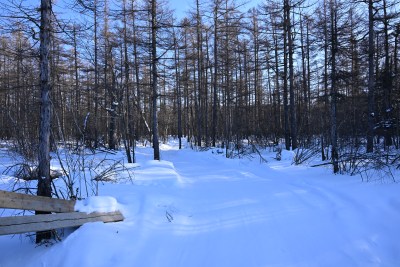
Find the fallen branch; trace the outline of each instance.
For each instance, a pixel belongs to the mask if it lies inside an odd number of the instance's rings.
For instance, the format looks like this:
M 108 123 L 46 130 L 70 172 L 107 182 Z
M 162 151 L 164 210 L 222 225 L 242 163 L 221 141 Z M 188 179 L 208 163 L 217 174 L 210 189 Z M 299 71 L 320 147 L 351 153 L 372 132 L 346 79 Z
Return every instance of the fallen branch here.
M 312 165 L 309 167 L 318 167 L 323 166 L 330 165 L 333 163 L 331 162 L 326 162 L 324 163 Z

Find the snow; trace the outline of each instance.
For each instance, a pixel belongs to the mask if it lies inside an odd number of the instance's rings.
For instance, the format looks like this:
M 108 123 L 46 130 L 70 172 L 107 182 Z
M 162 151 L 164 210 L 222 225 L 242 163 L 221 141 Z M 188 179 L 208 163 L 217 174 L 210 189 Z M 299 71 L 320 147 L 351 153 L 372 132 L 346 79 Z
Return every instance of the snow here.
M 282 151 L 282 161 L 274 160 L 275 152 L 264 151 L 263 156 L 269 163 L 260 163 L 255 153 L 252 158 L 228 159 L 212 150 L 197 152 L 187 148 L 178 151 L 176 144 L 170 143 L 160 146 L 162 161 L 152 161 L 152 148 L 138 147 L 136 152 L 137 162 L 133 171 L 133 182 L 124 180 L 116 183 L 99 183 L 99 196 L 77 202 L 76 210 L 87 212 L 120 210 L 126 219 L 122 222 L 112 223 L 88 223 L 64 236 L 62 241 L 49 246 L 36 246 L 27 235 L 0 236 L 1 267 L 24 266 L 114 266 L 172 266 L 176 267 L 217 266 L 241 267 L 288 266 L 363 266 L 400 266 L 400 184 L 379 181 L 364 184 L 358 176 L 333 175 L 331 169 L 323 167 L 313 168 L 304 165 L 292 166 L 293 152 Z M 9 176 L 1 176 L 0 189 L 9 189 L 12 182 Z M 0 168 L 4 168 L 12 162 L 2 154 Z M 125 156 L 121 152 L 108 157 L 120 160 Z
M 82 200 L 77 200 L 75 204 L 74 210 L 76 211 L 88 213 L 97 212 L 113 212 L 118 210 L 118 204 L 116 199 L 112 197 L 106 196 L 92 196 Z

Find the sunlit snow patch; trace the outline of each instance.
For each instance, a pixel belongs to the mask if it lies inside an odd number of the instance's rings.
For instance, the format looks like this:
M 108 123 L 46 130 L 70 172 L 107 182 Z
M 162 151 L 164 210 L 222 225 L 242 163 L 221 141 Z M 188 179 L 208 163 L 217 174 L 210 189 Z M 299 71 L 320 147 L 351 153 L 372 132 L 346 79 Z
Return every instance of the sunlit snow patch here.
M 179 146 L 175 145 L 167 144 L 160 144 L 160 149 L 164 151 L 173 150 L 179 150 Z
M 83 200 L 78 200 L 75 205 L 75 211 L 90 213 L 95 212 L 110 212 L 117 211 L 118 209 L 118 204 L 116 199 L 112 197 L 106 196 L 94 196 Z

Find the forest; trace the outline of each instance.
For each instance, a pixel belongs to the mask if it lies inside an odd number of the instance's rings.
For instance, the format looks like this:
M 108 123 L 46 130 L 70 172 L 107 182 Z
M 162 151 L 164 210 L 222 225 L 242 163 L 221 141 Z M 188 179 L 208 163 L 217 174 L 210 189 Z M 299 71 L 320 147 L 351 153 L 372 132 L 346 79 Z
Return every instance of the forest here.
M 247 10 L 248 5 L 235 0 L 193 0 L 189 11 L 178 19 L 170 3 L 162 0 L 92 0 L 36 1 L 8 0 L 0 2 L 0 139 L 13 144 L 14 148 L 28 159 L 37 162 L 37 155 L 61 145 L 74 149 L 80 147 L 112 150 L 124 148 L 128 162 L 135 162 L 135 144 L 152 142 L 155 160 L 160 159 L 159 144 L 172 135 L 180 141 L 184 137 L 200 150 L 219 146 L 227 157 L 238 157 L 257 147 L 271 147 L 296 151 L 296 165 L 312 155 L 319 155 L 336 173 L 363 165 L 379 167 L 384 164 L 400 167 L 400 74 L 399 66 L 400 30 L 399 4 L 397 0 L 330 0 L 310 1 L 304 0 L 264 1 Z M 47 139 L 48 146 L 41 146 Z

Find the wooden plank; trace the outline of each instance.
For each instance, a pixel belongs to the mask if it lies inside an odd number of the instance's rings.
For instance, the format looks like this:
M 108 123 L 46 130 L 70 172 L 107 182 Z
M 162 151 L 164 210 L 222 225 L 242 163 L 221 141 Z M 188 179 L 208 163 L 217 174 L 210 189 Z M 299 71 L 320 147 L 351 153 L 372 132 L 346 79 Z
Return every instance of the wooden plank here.
M 88 214 L 81 212 L 62 213 L 26 216 L 16 216 L 0 218 L 0 235 L 17 234 L 29 232 L 45 231 L 62 228 L 80 226 L 89 222 L 115 222 L 124 220 L 123 215 L 118 211 L 105 213 L 96 212 Z
M 25 210 L 32 210 L 54 212 L 74 212 L 75 200 L 69 200 L 50 198 L 12 192 L 0 190 L 0 208 L 16 209 Z

